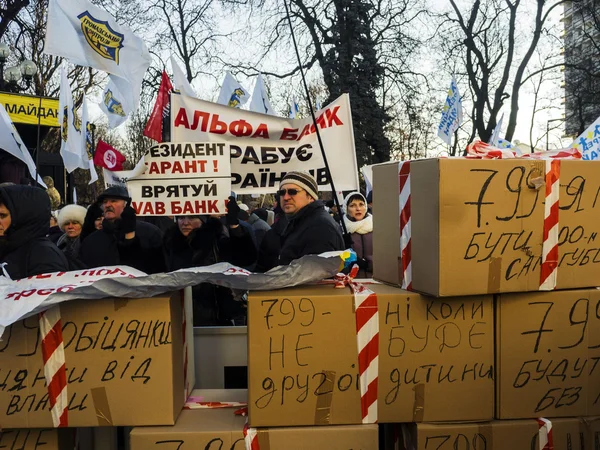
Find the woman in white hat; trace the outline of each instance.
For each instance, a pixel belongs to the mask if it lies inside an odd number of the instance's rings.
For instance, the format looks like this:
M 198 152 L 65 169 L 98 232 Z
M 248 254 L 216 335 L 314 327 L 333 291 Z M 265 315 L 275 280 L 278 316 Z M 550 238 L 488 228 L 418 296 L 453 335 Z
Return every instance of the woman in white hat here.
M 58 225 L 64 233 L 57 243 L 58 248 L 63 251 L 69 262 L 69 266 L 70 270 L 76 270 L 86 267 L 79 259 L 80 241 L 80 236 L 87 211 L 84 207 L 77 205 L 67 205 L 60 210 L 58 216 Z

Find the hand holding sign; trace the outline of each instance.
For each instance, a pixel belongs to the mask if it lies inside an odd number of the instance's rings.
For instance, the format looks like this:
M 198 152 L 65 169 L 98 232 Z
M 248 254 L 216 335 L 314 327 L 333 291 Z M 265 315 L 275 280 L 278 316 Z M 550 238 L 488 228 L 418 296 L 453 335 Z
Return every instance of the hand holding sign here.
M 121 229 L 125 234 L 127 239 L 131 239 L 135 237 L 136 225 L 136 213 L 134 209 L 129 205 L 127 205 L 121 214 Z M 133 233 L 133 236 L 129 236 L 127 235 Z
M 235 227 L 239 225 L 239 221 L 238 217 L 239 217 L 240 208 L 235 199 L 236 197 L 230 196 L 228 200 L 227 209 L 226 222 L 229 227 Z

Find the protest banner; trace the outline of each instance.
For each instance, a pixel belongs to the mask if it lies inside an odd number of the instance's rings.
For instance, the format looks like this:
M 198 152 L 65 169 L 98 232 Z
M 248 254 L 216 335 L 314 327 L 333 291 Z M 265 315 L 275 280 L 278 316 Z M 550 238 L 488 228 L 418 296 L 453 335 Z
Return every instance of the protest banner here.
M 164 143 L 152 146 L 144 156 L 145 172 L 127 180 L 127 186 L 132 199 L 132 206 L 140 216 L 158 216 L 220 214 L 226 214 L 226 201 L 231 191 L 230 146 L 222 142 L 215 143 L 185 142 L 187 143 Z
M 74 300 L 88 300 L 110 298 L 145 298 L 182 289 L 188 286 L 195 286 L 205 282 L 238 290 L 274 290 L 313 282 L 331 277 L 340 270 L 350 257 L 346 252 L 337 251 L 316 255 L 308 255 L 293 261 L 290 265 L 279 266 L 266 273 L 253 273 L 227 263 L 220 263 L 209 266 L 181 269 L 173 272 L 149 275 L 128 266 L 114 266 L 38 275 L 14 281 L 0 275 L 0 302 L 4 305 L 0 310 L 0 339 L 5 328 L 18 321 L 36 314 L 62 302 Z
M 312 120 L 309 118 L 294 120 L 229 107 L 177 94 L 172 94 L 171 136 L 174 142 L 226 142 L 231 148 L 231 187 L 237 194 L 263 194 L 275 192 L 285 173 L 294 170 L 309 171 L 315 178 L 321 191 L 331 191 L 329 179 Z M 317 117 L 317 121 L 331 173 L 338 191 L 359 190 L 358 175 L 349 96 L 344 94 L 322 110 Z

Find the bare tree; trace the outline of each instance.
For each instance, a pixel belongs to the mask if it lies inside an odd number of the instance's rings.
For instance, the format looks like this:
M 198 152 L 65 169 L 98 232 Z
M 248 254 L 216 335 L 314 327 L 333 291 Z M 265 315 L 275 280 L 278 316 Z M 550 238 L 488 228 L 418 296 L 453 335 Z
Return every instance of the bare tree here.
M 290 15 L 302 59 L 300 65 L 295 58 L 284 2 L 275 0 L 249 0 L 245 2 L 262 11 L 258 38 L 262 43 L 261 53 L 247 63 L 238 65 L 238 70 L 247 75 L 257 74 L 257 67 L 261 67 L 264 74 L 279 78 L 288 78 L 298 75 L 301 66 L 305 71 L 320 70 L 329 95 L 325 102 L 329 102 L 343 93 L 350 93 L 358 165 L 387 161 L 390 157 L 390 142 L 384 128 L 391 118 L 382 104 L 387 93 L 380 94 L 383 90 L 385 76 L 389 77 L 388 90 L 409 85 L 413 74 L 405 63 L 420 42 L 409 34 L 411 22 L 420 11 L 417 7 L 421 3 L 404 0 L 334 0 L 327 2 L 312 0 L 287 0 L 290 7 Z M 264 68 L 275 51 L 279 56 L 276 68 Z
M 466 72 L 466 77 L 473 95 L 473 105 L 472 116 L 474 131 L 483 141 L 488 141 L 497 122 L 499 113 L 506 101 L 510 102 L 510 112 L 506 134 L 508 140 L 512 139 L 518 121 L 520 93 L 526 76 L 526 70 L 540 40 L 545 33 L 549 15 L 567 0 L 556 0 L 552 3 L 545 0 L 535 0 L 532 5 L 518 0 L 475 0 L 469 10 L 464 11 L 456 0 L 449 0 L 452 11 L 444 14 L 442 27 L 445 40 L 443 47 L 446 54 L 457 56 L 463 61 Z M 523 23 L 528 18 L 532 18 L 531 32 L 523 37 Z
M 0 39 L 4 39 L 4 35 L 13 20 L 15 19 L 22 9 L 29 5 L 29 0 L 5 0 L 0 3 Z

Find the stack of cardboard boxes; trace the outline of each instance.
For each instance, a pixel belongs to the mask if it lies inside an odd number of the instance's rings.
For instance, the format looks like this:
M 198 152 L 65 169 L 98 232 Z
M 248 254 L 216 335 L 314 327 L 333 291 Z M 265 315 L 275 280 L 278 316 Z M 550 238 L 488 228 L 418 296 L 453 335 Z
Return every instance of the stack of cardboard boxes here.
M 68 410 L 68 429 L 53 429 L 51 405 L 45 379 L 38 317 L 34 316 L 17 323 L 6 329 L 0 343 L 0 448 L 31 450 L 41 448 L 47 450 L 92 449 L 92 439 L 81 440 L 86 433 L 74 433 L 75 427 L 162 425 L 174 424 L 185 402 L 191 386 L 186 384 L 183 330 L 184 324 L 183 303 L 179 293 L 150 298 L 130 300 L 118 299 L 67 302 L 60 305 L 63 343 L 66 373 Z
M 404 434 L 388 430 L 388 436 L 401 447 L 418 449 L 483 448 L 498 450 L 513 448 L 537 448 L 538 430 L 537 418 L 544 417 L 553 423 L 554 449 L 573 448 L 592 449 L 600 445 L 600 426 L 594 416 L 600 416 L 600 293 L 595 287 L 600 285 L 600 180 L 597 176 L 600 164 L 595 162 L 563 160 L 560 164 L 559 218 L 557 276 L 556 290 L 541 292 L 540 288 L 544 219 L 546 161 L 524 159 L 501 160 L 431 159 L 410 162 L 412 290 L 426 294 L 419 303 L 436 305 L 448 327 L 428 341 L 438 348 L 440 361 L 450 356 L 446 342 L 452 337 L 450 324 L 464 318 L 474 320 L 477 328 L 456 335 L 456 342 L 468 342 L 470 347 L 491 348 L 488 392 L 466 388 L 461 399 L 424 397 L 424 409 L 450 409 L 450 415 L 434 417 L 415 413 L 413 420 L 402 420 Z M 374 167 L 374 278 L 392 284 L 401 285 L 403 270 L 400 248 L 399 217 L 399 162 Z M 490 305 L 489 315 L 483 316 L 461 304 L 486 298 Z M 464 406 L 474 402 L 485 404 L 477 415 L 464 413 Z M 463 372 L 456 377 L 453 386 L 473 377 L 472 372 Z M 405 357 L 398 367 L 403 369 L 414 356 Z M 409 377 L 403 380 L 405 389 L 410 387 Z M 403 325 L 412 328 L 416 325 L 407 320 Z M 424 335 L 415 329 L 415 339 Z

